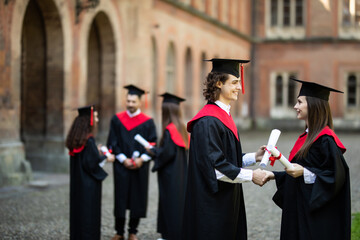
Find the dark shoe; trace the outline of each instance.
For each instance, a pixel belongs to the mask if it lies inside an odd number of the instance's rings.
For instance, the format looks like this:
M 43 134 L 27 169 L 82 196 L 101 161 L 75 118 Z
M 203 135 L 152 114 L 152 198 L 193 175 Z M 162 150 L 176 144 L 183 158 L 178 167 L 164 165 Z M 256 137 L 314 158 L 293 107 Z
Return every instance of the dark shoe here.
M 136 235 L 137 234 L 129 234 L 128 240 L 139 240 Z
M 113 238 L 110 240 L 125 240 L 124 236 L 121 236 L 117 234 L 115 234 Z

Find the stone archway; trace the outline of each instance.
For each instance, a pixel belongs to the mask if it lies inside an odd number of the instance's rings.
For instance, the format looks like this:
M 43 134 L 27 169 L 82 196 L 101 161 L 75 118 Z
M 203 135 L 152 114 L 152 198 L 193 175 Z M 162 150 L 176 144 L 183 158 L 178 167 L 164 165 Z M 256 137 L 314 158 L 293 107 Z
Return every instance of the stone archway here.
M 67 162 L 64 155 L 63 119 L 64 71 L 64 48 L 62 28 L 58 11 L 53 1 L 49 0 L 30 0 L 25 13 L 23 24 L 21 42 L 21 111 L 20 133 L 21 139 L 25 147 L 25 156 L 30 162 L 34 170 L 57 171 L 63 171 L 67 169 Z
M 96 104 L 99 114 L 100 120 L 97 138 L 103 143 L 105 143 L 109 128 L 110 120 L 115 112 L 115 44 L 113 31 L 108 16 L 103 12 L 99 12 L 95 17 L 91 25 L 88 40 L 88 61 L 87 86 L 86 97 L 87 103 L 92 103 Z

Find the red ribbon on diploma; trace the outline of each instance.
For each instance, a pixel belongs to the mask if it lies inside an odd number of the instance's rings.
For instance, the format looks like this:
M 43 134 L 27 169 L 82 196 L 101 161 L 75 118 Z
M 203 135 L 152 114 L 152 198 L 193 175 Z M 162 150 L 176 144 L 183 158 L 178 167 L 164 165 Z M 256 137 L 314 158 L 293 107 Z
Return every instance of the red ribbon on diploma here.
M 273 166 L 274 166 L 275 161 L 280 159 L 282 156 L 281 152 L 279 152 L 279 156 L 277 157 L 276 157 L 272 155 L 269 157 L 270 163 L 271 161 L 270 165 Z M 266 151 L 268 151 L 270 155 L 272 153 L 270 151 L 266 149 Z M 276 149 L 278 148 L 276 147 L 275 147 Z

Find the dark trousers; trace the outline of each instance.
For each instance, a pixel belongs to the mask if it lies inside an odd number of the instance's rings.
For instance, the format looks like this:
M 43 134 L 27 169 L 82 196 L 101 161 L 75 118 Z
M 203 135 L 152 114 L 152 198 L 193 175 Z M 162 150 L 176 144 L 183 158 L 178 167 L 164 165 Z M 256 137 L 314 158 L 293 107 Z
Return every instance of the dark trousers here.
M 118 235 L 123 236 L 124 234 L 125 220 L 127 219 L 123 218 L 115 218 L 115 229 Z M 139 226 L 140 219 L 138 218 L 130 218 L 128 226 L 129 226 L 128 230 L 129 234 L 135 234 L 139 231 L 137 231 L 138 224 Z

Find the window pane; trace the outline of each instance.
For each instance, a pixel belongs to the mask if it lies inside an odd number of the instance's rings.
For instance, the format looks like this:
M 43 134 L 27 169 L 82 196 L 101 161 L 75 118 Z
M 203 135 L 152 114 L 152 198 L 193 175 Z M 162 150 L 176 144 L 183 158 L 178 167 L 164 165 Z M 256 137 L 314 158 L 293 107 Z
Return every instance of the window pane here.
M 342 15 L 343 21 L 343 25 L 350 25 L 351 21 L 350 9 L 350 5 L 349 0 L 343 0 L 343 11 L 342 9 L 343 17 Z
M 356 26 L 360 26 L 360 0 L 356 0 L 355 7 L 355 24 Z
M 355 75 L 350 75 L 348 78 L 348 82 L 347 91 L 348 95 L 347 100 L 347 105 L 350 106 L 356 106 L 356 82 L 357 80 Z
M 284 0 L 283 11 L 283 25 L 286 26 L 290 26 L 290 0 Z
M 283 87 L 283 81 L 282 76 L 278 75 L 276 79 L 276 85 L 275 87 L 276 91 L 275 96 L 276 94 L 275 105 L 277 106 L 281 106 L 283 101 L 282 93 Z
M 271 26 L 275 26 L 277 25 L 278 9 L 278 0 L 271 0 L 271 8 L 270 6 L 271 12 Z
M 296 96 L 295 94 L 296 86 L 294 81 L 289 79 L 288 84 L 288 105 L 289 107 L 293 107 L 295 105 L 296 101 Z M 295 75 L 291 75 L 290 78 L 296 78 L 296 76 Z
M 296 26 L 300 26 L 303 25 L 303 0 L 296 0 L 296 17 L 295 22 Z

